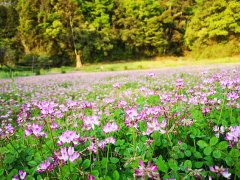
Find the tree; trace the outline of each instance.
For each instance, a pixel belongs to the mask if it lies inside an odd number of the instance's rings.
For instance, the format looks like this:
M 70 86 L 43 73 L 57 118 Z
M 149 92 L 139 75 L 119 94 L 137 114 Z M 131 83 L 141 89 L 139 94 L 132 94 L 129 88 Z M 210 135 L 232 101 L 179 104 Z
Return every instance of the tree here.
M 240 45 L 239 41 L 240 35 L 240 2 L 237 0 L 230 0 L 208 1 L 204 0 L 201 2 L 200 0 L 196 8 L 195 13 L 190 22 L 187 28 L 185 36 L 188 47 L 200 57 L 206 56 L 209 57 L 229 55 L 240 52 Z M 202 50 L 199 52 L 200 48 Z

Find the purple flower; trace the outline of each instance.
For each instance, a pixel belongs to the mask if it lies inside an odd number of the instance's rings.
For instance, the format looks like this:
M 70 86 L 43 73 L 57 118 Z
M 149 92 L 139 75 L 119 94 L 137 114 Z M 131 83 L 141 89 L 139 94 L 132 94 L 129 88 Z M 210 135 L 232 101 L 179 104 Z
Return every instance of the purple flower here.
M 162 129 L 167 127 L 167 123 L 166 120 L 163 120 L 160 124 L 156 118 L 155 118 L 151 121 L 153 122 L 147 122 L 147 131 L 142 133 L 144 134 L 142 135 L 149 135 L 155 131 L 159 131 L 163 134 L 166 133 L 166 130 Z
M 50 129 L 57 129 L 59 127 L 57 123 L 53 122 L 50 127 L 52 128 Z
M 74 151 L 74 148 L 73 147 L 65 148 L 67 147 L 62 147 L 59 153 L 57 153 L 58 160 L 59 159 L 65 161 L 65 162 L 69 160 L 69 161 L 73 162 L 80 157 L 79 153 Z
M 42 164 L 41 162 L 37 170 L 37 172 L 45 172 L 50 170 L 51 164 L 49 160 L 49 159 L 44 162 Z
M 108 144 L 116 144 L 116 139 L 112 137 L 109 137 L 104 140 L 99 141 L 98 146 L 98 147 L 102 149 Z
M 219 127 L 215 125 L 213 128 L 213 131 L 216 132 L 215 136 L 219 138 L 220 133 L 221 134 L 224 134 L 225 130 L 224 126 L 221 126 L 219 129 Z
M 42 125 L 37 124 L 33 123 L 32 125 L 28 124 L 24 134 L 26 136 L 28 136 L 33 134 L 37 137 L 47 137 L 47 134 L 46 133 L 42 131 L 43 127 Z
M 26 174 L 28 174 L 22 170 L 19 170 L 19 173 L 20 179 L 25 179 L 26 178 Z
M 61 136 L 59 137 L 59 141 L 57 143 L 58 145 L 62 145 L 62 144 L 66 143 L 70 144 L 72 141 L 74 145 L 77 145 L 80 140 L 80 136 L 77 134 L 75 133 L 77 132 L 66 130 L 68 131 L 63 132 Z
M 231 175 L 231 173 L 228 173 L 228 169 L 223 168 L 223 166 L 219 167 L 216 165 L 213 167 L 214 166 L 209 167 L 210 171 L 214 172 L 218 175 L 217 176 L 223 175 L 222 176 L 228 179 L 230 179 Z
M 105 134 L 109 133 L 114 132 L 120 129 L 118 125 L 114 122 L 112 123 L 108 123 L 103 127 L 103 131 Z
M 27 173 L 22 170 L 19 170 L 19 174 L 20 178 L 16 175 L 13 175 L 15 176 L 11 179 L 14 180 L 25 180 L 26 178 Z
M 157 75 L 153 72 L 150 72 L 145 76 L 148 77 L 153 78 Z
M 180 78 L 176 80 L 176 87 L 179 88 L 183 87 L 184 83 L 184 79 Z
M 8 135 L 13 135 L 14 133 L 14 127 L 10 124 L 4 125 L 6 124 L 2 123 L 2 128 L 0 128 L 0 137 L 2 137 L 2 138 Z
M 149 160 L 148 163 L 147 167 L 145 167 L 144 163 L 141 159 L 139 162 L 139 168 L 137 169 L 135 169 L 134 174 L 134 176 L 138 178 L 138 177 L 144 179 L 146 178 L 146 176 L 153 179 L 158 179 L 160 175 L 159 174 L 157 166 L 155 166 L 153 162 L 151 165 Z
M 237 144 L 240 138 L 240 126 L 236 126 L 232 127 L 233 126 L 229 127 L 229 131 L 230 130 L 227 134 L 226 132 L 226 137 L 225 139 L 230 142 L 230 146 L 233 146 L 236 142 Z
M 95 180 L 95 177 L 91 175 L 88 175 L 88 180 Z
M 120 84 L 119 83 L 115 83 L 114 85 L 113 83 L 113 88 L 120 89 Z
M 14 180 L 19 180 L 19 177 L 17 175 L 13 175 L 15 176 L 11 179 Z
M 85 117 L 83 121 L 83 129 L 86 130 L 91 131 L 89 130 L 94 129 L 94 127 L 95 125 L 100 126 L 100 123 L 99 118 L 100 120 L 99 116 L 91 116 L 89 117 Z

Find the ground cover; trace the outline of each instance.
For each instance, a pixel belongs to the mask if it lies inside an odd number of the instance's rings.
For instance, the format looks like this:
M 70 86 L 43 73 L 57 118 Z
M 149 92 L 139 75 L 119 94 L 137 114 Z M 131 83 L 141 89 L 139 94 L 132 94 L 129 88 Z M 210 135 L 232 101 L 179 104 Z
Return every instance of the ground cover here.
M 240 179 L 240 164 L 239 160 L 240 154 L 240 74 L 239 67 L 229 66 L 223 68 L 217 69 L 177 69 L 142 71 L 113 72 L 99 73 L 74 73 L 28 77 L 0 80 L 0 169 L 0 179 L 135 179 L 229 179 Z
M 110 62 L 102 63 L 84 64 L 83 68 L 77 69 L 74 67 L 63 66 L 58 68 L 57 67 L 53 68 L 49 67 L 44 69 L 39 67 L 21 67 L 23 68 L 16 67 L 10 70 L 9 68 L 3 67 L 0 66 L 0 79 L 15 77 L 28 76 L 41 75 L 61 73 L 63 74 L 68 73 L 80 71 L 78 72 L 103 72 L 114 71 L 137 70 L 146 70 L 150 69 L 169 68 L 173 68 L 184 67 L 213 65 L 226 64 L 236 64 L 236 65 L 240 64 L 240 59 L 239 55 L 234 57 L 230 57 L 210 59 L 200 59 L 198 60 L 190 58 L 184 57 L 165 57 L 157 58 L 157 57 L 150 59 L 144 59 L 136 61 L 126 61 Z

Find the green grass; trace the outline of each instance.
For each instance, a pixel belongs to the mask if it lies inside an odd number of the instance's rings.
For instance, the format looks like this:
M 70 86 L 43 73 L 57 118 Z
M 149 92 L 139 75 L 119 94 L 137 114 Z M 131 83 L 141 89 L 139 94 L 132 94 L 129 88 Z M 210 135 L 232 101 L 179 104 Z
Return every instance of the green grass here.
M 142 69 L 146 69 L 167 68 L 171 68 L 185 66 L 187 66 L 185 67 L 197 65 L 195 66 L 204 65 L 216 64 L 235 63 L 240 63 L 240 56 L 239 56 L 234 57 L 219 58 L 213 59 L 207 59 L 195 60 L 190 58 L 174 57 L 164 57 L 145 60 L 133 61 L 122 61 L 111 63 L 102 63 L 90 64 L 86 64 L 81 68 L 77 70 L 76 68 L 72 67 L 65 67 L 45 69 L 40 69 L 40 73 L 37 74 L 31 71 L 14 71 L 13 73 L 13 77 L 22 76 L 44 75 L 45 74 L 66 73 L 75 71 L 90 72 L 95 72 L 114 71 L 135 70 Z M 11 78 L 11 74 L 9 72 L 5 71 L 6 72 L 2 71 L 0 73 L 0 78 Z
M 240 63 L 240 57 L 232 57 L 213 59 L 207 59 L 195 60 L 188 58 L 167 57 L 165 58 L 155 58 L 155 60 L 145 60 L 130 62 L 119 62 L 106 64 L 104 63 L 86 65 L 80 69 L 81 71 L 90 72 L 112 71 L 132 70 L 143 69 L 154 69 L 158 68 L 175 67 L 185 66 L 202 65 L 218 64 L 231 63 Z

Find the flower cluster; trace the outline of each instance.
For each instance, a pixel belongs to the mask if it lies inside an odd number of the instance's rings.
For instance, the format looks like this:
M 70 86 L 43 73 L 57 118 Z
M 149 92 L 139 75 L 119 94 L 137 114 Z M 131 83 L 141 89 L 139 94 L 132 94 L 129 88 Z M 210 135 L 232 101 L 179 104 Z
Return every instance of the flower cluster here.
M 210 171 L 214 172 L 218 175 L 217 176 L 223 175 L 222 176 L 228 179 L 230 179 L 231 175 L 228 171 L 228 169 L 223 168 L 223 166 L 220 167 L 216 165 L 215 166 L 211 166 L 210 169 Z
M 2 123 L 0 129 L 0 138 L 4 138 L 4 137 L 13 135 L 14 133 L 14 126 L 13 128 L 12 124 L 9 123 L 9 124 Z
M 160 175 L 158 171 L 157 165 L 156 167 L 153 163 L 151 164 L 149 160 L 148 163 L 147 167 L 145 167 L 144 163 L 141 159 L 139 162 L 139 166 L 140 165 L 138 169 L 135 169 L 134 174 L 135 177 L 139 178 L 146 179 L 146 177 L 153 179 L 158 179 Z
M 59 141 L 57 143 L 59 146 L 64 144 L 65 143 L 70 144 L 71 142 L 75 145 L 76 145 L 78 144 L 80 140 L 80 136 L 73 131 L 68 130 L 64 132 L 63 132 L 61 136 L 59 136 Z
M 109 133 L 114 132 L 120 129 L 118 125 L 114 122 L 112 123 L 108 123 L 103 127 L 103 131 L 105 134 Z
M 229 146 L 232 147 L 233 147 L 234 144 L 237 144 L 240 138 L 240 126 L 233 126 L 235 127 L 230 126 L 229 128 L 229 132 L 226 133 L 226 137 L 225 139 L 229 142 Z
M 27 173 L 22 170 L 19 170 L 19 176 L 15 175 L 14 176 L 12 179 L 13 180 L 25 180 L 26 178 Z
M 91 131 L 89 130 L 94 129 L 95 124 L 96 126 L 100 126 L 100 122 L 99 118 L 100 120 L 99 116 L 86 116 L 88 117 L 84 117 L 83 122 L 83 130 L 86 130 Z
M 74 148 L 73 147 L 65 148 L 67 147 L 62 147 L 60 150 L 60 152 L 55 152 L 55 154 L 59 160 L 63 160 L 63 162 L 65 162 L 69 160 L 69 161 L 73 162 L 78 159 L 80 158 L 80 154 L 78 152 L 74 151 Z
M 47 133 L 43 132 L 42 129 L 43 131 L 43 126 L 38 124 L 33 123 L 31 126 L 31 124 L 27 124 L 27 129 L 26 127 L 25 131 L 24 135 L 26 136 L 29 136 L 33 134 L 34 135 L 37 137 L 47 137 Z

